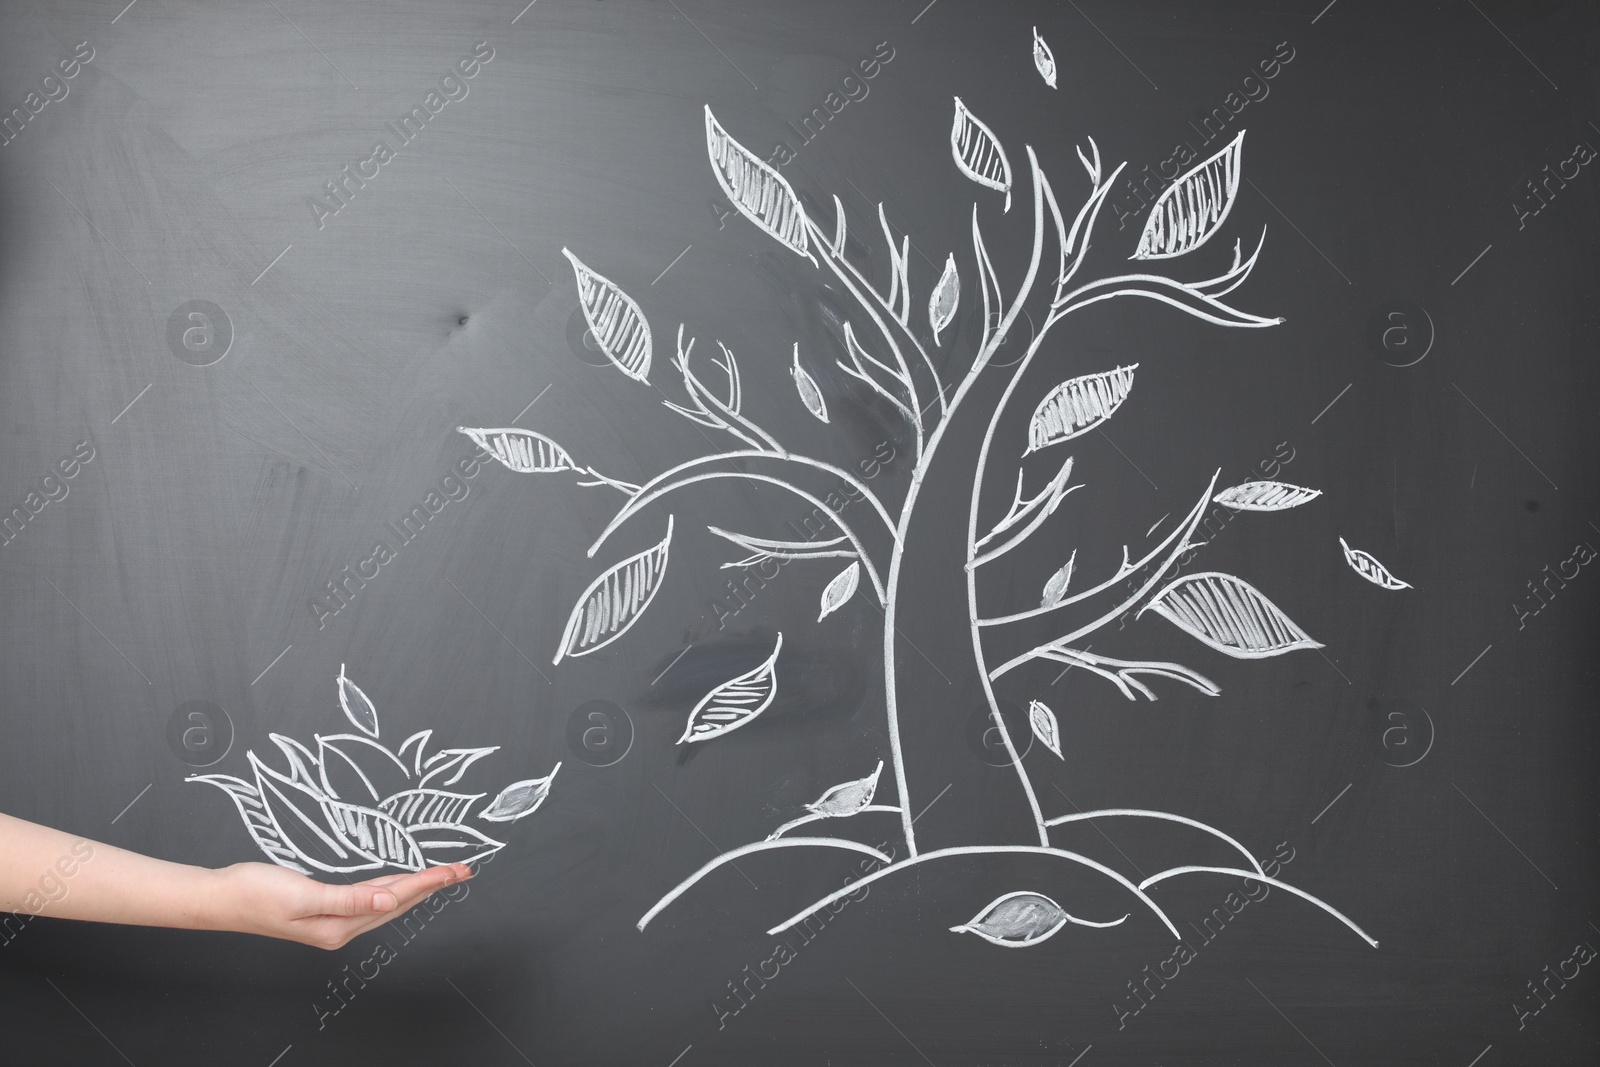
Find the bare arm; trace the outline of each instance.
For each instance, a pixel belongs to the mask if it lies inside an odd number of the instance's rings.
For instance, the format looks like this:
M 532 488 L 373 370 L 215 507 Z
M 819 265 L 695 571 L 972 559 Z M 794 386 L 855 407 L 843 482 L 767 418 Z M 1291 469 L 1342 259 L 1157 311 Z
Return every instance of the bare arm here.
M 252 933 L 333 949 L 412 907 L 438 889 L 473 876 L 465 864 L 452 864 L 345 886 L 328 885 L 281 867 L 263 863 L 242 863 L 215 870 L 161 860 L 0 814 L 0 910 L 111 923 Z

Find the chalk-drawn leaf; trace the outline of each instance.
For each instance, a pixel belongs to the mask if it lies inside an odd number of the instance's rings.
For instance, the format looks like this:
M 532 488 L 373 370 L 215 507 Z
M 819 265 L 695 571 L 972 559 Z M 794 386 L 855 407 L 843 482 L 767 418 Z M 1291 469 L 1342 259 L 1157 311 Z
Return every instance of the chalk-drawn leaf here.
M 437 826 L 418 827 L 412 832 L 417 844 L 423 852 L 424 862 L 429 865 L 459 862 L 464 863 L 474 862 L 498 851 L 506 843 L 490 838 L 471 826 L 455 824 L 442 824 Z
M 1235 658 L 1263 658 L 1302 648 L 1320 648 L 1324 646 L 1311 638 L 1268 599 L 1242 579 L 1218 572 L 1204 572 L 1177 578 L 1154 597 L 1139 611 L 1153 610 L 1206 645 Z
M 220 789 L 232 799 L 248 832 L 256 844 L 269 859 L 281 866 L 309 875 L 312 870 L 300 862 L 299 854 L 287 841 L 269 814 L 258 790 L 253 786 L 234 776 L 222 774 L 189 776 L 185 781 L 211 784 Z
M 818 618 L 819 622 L 850 600 L 857 590 L 860 576 L 860 563 L 858 559 L 851 563 L 828 583 L 821 594 L 821 611 Z
M 1380 562 L 1370 554 L 1362 550 L 1351 548 L 1341 536 L 1340 542 L 1346 562 L 1357 574 L 1376 585 L 1388 590 L 1396 590 L 1412 588 L 1410 584 L 1397 578 Z
M 1012 180 L 1011 168 L 1002 147 L 989 128 L 969 111 L 960 98 L 956 96 L 951 139 L 952 152 L 958 168 L 971 179 L 984 186 L 1007 194 L 1003 211 L 1009 211 L 1011 200 L 1010 188 Z
M 490 805 L 479 813 L 479 817 L 488 821 L 499 822 L 515 821 L 533 813 L 544 802 L 550 791 L 552 782 L 561 766 L 559 761 L 549 774 L 542 778 L 524 780 L 505 787 Z
M 409 788 L 412 784 L 410 769 L 383 745 L 367 737 L 351 734 L 316 735 L 319 785 L 331 797 L 360 804 L 375 804 L 398 790 Z
M 813 814 L 831 817 L 847 817 L 855 814 L 871 804 L 884 765 L 881 759 L 872 773 L 863 778 L 835 785 L 823 793 L 819 799 L 804 806 Z
M 953 321 L 958 309 L 960 293 L 960 279 L 952 252 L 948 257 L 942 273 L 930 296 L 929 305 L 929 318 L 935 344 L 939 345 L 939 333 Z
M 696 704 L 689 717 L 685 731 L 678 743 L 704 741 L 720 736 L 748 723 L 769 707 L 777 693 L 775 665 L 782 647 L 782 635 L 780 631 L 771 655 L 758 666 L 713 688 Z
M 1240 159 L 1244 134 L 1242 130 L 1227 146 L 1180 177 L 1164 190 L 1153 204 L 1133 259 L 1156 259 L 1180 256 L 1204 244 L 1221 226 L 1234 202 L 1241 178 Z
M 271 733 L 268 737 L 286 757 L 291 780 L 309 787 L 314 790 L 322 788 L 318 757 L 310 752 L 300 741 L 281 734 Z
M 793 348 L 793 361 L 791 373 L 801 400 L 808 411 L 822 423 L 827 424 L 829 419 L 825 401 L 814 379 L 800 364 L 798 356 L 798 342 Z
M 474 762 L 498 750 L 499 746 L 485 747 L 442 749 L 418 764 L 419 786 L 431 785 L 448 786 L 456 784 Z M 442 781 L 434 781 L 448 774 L 448 778 Z
M 660 588 L 668 561 L 674 519 L 670 515 L 666 536 L 656 545 L 622 561 L 607 570 L 588 587 L 573 608 L 553 662 L 558 664 L 565 655 L 577 656 L 589 654 L 617 639 L 641 617 Z
M 375 739 L 379 734 L 379 727 L 376 709 L 371 701 L 360 688 L 348 679 L 345 672 L 345 665 L 341 664 L 340 674 L 337 679 L 340 705 L 348 719 L 359 729 Z
M 555 441 L 541 434 L 515 427 L 503 428 L 478 428 L 458 427 L 457 431 L 467 436 L 510 470 L 520 473 L 546 473 L 584 470 L 574 463 L 569 453 Z
M 719 124 L 708 105 L 704 110 L 708 153 L 718 182 L 737 210 L 769 235 L 798 254 L 808 258 L 807 218 L 796 194 L 781 174 L 734 139 Z
M 1040 607 L 1047 608 L 1058 605 L 1066 594 L 1074 571 L 1076 552 L 1075 548 L 1068 561 L 1048 579 L 1043 589 Z
M 379 810 L 394 818 L 410 831 L 422 826 L 456 823 L 467 817 L 471 805 L 483 797 L 482 793 L 469 795 L 428 788 L 406 789 L 387 797 L 378 805 Z
M 430 728 L 415 733 L 409 737 L 402 744 L 398 752 L 398 756 L 403 764 L 408 763 L 419 777 L 422 773 L 423 757 L 425 748 L 433 732 Z
M 1058 721 L 1053 711 L 1041 701 L 1031 700 L 1029 707 L 1029 722 L 1033 733 L 1053 754 L 1064 760 L 1061 747 Z
M 1214 501 L 1231 509 L 1267 512 L 1285 510 L 1310 501 L 1321 495 L 1322 490 L 1305 488 L 1282 482 L 1272 481 L 1252 481 L 1225 489 L 1214 496 Z
M 1049 391 L 1036 408 L 1029 423 L 1029 444 L 1024 455 L 1054 444 L 1075 438 L 1109 419 L 1129 395 L 1138 363 L 1107 371 L 1078 377 L 1062 382 Z
M 1119 925 L 1127 916 L 1111 922 L 1095 922 L 1074 917 L 1048 896 L 1028 891 L 1018 891 L 1001 896 L 986 906 L 968 923 L 950 928 L 952 932 L 971 933 L 1002 947 L 1024 948 L 1039 944 L 1056 934 L 1067 922 L 1097 928 L 1104 928 Z
M 613 282 L 590 269 L 564 246 L 562 251 L 574 269 L 582 308 L 588 326 L 601 352 L 628 377 L 641 382 L 648 381 L 652 352 L 652 340 L 650 326 L 638 304 Z
M 372 808 L 348 803 L 327 796 L 321 789 L 302 784 L 270 768 L 250 752 L 246 755 L 255 773 L 255 786 L 275 829 L 303 863 L 327 872 L 351 872 L 395 866 L 410 870 L 421 869 L 423 859 L 416 843 L 396 819 Z
M 1038 29 L 1034 26 L 1033 49 L 1033 55 L 1036 68 L 1047 85 L 1053 89 L 1057 87 L 1056 65 L 1052 52 L 1039 33 Z

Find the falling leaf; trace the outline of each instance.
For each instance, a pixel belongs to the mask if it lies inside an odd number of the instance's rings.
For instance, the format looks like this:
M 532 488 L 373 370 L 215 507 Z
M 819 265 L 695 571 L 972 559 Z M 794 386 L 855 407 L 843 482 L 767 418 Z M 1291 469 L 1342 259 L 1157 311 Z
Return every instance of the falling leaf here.
M 1004 210 L 1008 212 L 1011 202 L 1010 188 L 1012 179 L 1010 166 L 1003 149 L 989 128 L 969 111 L 959 97 L 956 97 L 951 139 L 952 151 L 958 168 L 971 179 L 986 187 L 1006 193 Z
M 514 427 L 493 429 L 458 427 L 457 431 L 467 436 L 510 470 L 520 473 L 548 473 L 568 470 L 582 472 L 562 446 L 542 434 Z
M 618 638 L 641 617 L 661 585 L 667 564 L 674 519 L 670 515 L 666 535 L 658 544 L 616 564 L 593 582 L 578 600 L 570 615 L 553 662 L 558 664 L 564 655 L 578 656 L 588 654 Z
M 708 740 L 736 729 L 758 716 L 772 703 L 777 691 L 775 665 L 782 646 L 782 635 L 780 631 L 773 652 L 764 662 L 751 670 L 717 686 L 698 702 L 690 714 L 685 731 L 678 743 Z
M 1046 84 L 1053 89 L 1057 88 L 1056 65 L 1052 52 L 1040 35 L 1036 27 L 1034 27 L 1033 54 L 1036 67 Z
M 1076 550 L 1074 550 L 1066 564 L 1056 571 L 1045 584 L 1041 601 L 1041 607 L 1048 608 L 1055 606 L 1063 599 L 1070 584 L 1074 569 Z
M 860 571 L 860 564 L 858 560 L 852 562 L 830 581 L 824 589 L 821 598 L 821 610 L 818 621 L 830 614 L 849 601 L 856 591 L 859 583 Z
M 936 346 L 939 344 L 939 335 L 953 320 L 958 309 L 960 292 L 960 281 L 953 254 L 948 257 L 942 273 L 930 296 L 929 305 L 929 318 Z
M 1070 379 L 1052 388 L 1041 401 L 1032 416 L 1029 425 L 1029 445 L 1024 455 L 1054 444 L 1075 438 L 1109 419 L 1129 395 L 1138 363 Z
M 478 814 L 480 818 L 495 822 L 508 822 L 520 819 L 534 812 L 544 802 L 550 791 L 551 783 L 562 765 L 558 762 L 549 774 L 542 778 L 521 781 L 505 787 L 490 805 Z
M 856 814 L 871 803 L 884 765 L 881 759 L 874 771 L 864 778 L 835 785 L 822 794 L 818 800 L 804 806 L 813 814 L 831 817 L 846 817 Z
M 798 342 L 794 346 L 791 373 L 802 402 L 808 411 L 822 423 L 827 424 L 829 420 L 825 401 L 814 379 L 800 364 L 798 354 Z
M 1133 259 L 1158 259 L 1179 256 L 1199 247 L 1215 233 L 1227 216 L 1235 199 L 1241 177 L 1240 159 L 1244 134 L 1242 130 L 1231 142 L 1213 156 L 1197 165 L 1162 192 L 1153 205 Z
M 590 269 L 564 246 L 562 252 L 569 260 L 575 272 L 583 314 L 600 350 L 628 377 L 641 382 L 647 382 L 651 362 L 652 344 L 650 327 L 639 305 L 613 282 Z
M 1127 916 L 1112 922 L 1102 923 L 1080 919 L 1071 915 L 1048 896 L 1027 891 L 1018 891 L 1001 896 L 985 907 L 968 923 L 950 928 L 952 932 L 975 934 L 996 945 L 1021 948 L 1039 944 L 1054 935 L 1067 923 L 1102 928 L 1119 925 Z
M 1385 589 L 1394 590 L 1413 588 L 1410 584 L 1395 577 L 1386 567 L 1370 554 L 1362 550 L 1350 548 L 1341 536 L 1340 541 L 1345 559 L 1349 566 L 1365 579 Z
M 738 210 L 765 232 L 798 254 L 809 258 L 805 213 L 796 194 L 781 174 L 734 139 L 721 126 L 706 105 L 705 120 L 708 153 L 718 182 Z
M 341 663 L 341 669 L 337 680 L 340 705 L 348 719 L 359 729 L 375 739 L 379 734 L 379 725 L 374 705 L 361 689 L 348 679 L 345 673 L 345 665 Z
M 1235 510 L 1261 511 L 1265 512 L 1285 510 L 1310 501 L 1321 495 L 1321 490 L 1305 488 L 1277 481 L 1253 481 L 1223 490 L 1214 496 L 1214 501 Z
M 1035 736 L 1056 756 L 1064 760 L 1061 748 L 1058 722 L 1052 710 L 1041 701 L 1033 700 L 1029 706 L 1029 723 Z
M 472 804 L 483 797 L 484 793 L 469 795 L 428 788 L 420 788 L 400 791 L 384 799 L 378 806 L 380 810 L 394 818 L 407 828 L 445 823 L 457 823 L 466 816 Z
M 1211 648 L 1237 658 L 1262 658 L 1301 648 L 1323 648 L 1262 594 L 1240 578 L 1217 572 L 1204 572 L 1179 578 L 1156 595 L 1139 613 L 1152 609 Z

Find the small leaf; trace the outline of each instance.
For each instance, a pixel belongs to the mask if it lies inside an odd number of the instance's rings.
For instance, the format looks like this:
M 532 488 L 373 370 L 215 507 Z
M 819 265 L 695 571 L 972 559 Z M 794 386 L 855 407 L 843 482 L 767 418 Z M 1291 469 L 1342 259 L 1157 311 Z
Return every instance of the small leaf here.
M 341 669 L 337 680 L 340 705 L 348 719 L 359 729 L 375 739 L 379 734 L 379 726 L 375 707 L 362 690 L 349 680 L 345 673 L 345 665 L 341 663 Z
M 1009 211 L 1011 200 L 1010 189 L 1012 178 L 1010 166 L 1003 149 L 989 128 L 969 111 L 960 98 L 956 97 L 951 139 L 952 152 L 958 168 L 971 179 L 984 186 L 1006 194 L 1004 210 Z
M 584 317 L 601 350 L 611 362 L 628 377 L 641 382 L 648 381 L 652 352 L 652 339 L 649 324 L 638 304 L 613 282 L 590 269 L 564 246 L 562 251 L 574 269 Z
M 495 822 L 508 822 L 520 819 L 534 812 L 544 801 L 549 794 L 552 782 L 562 765 L 558 762 L 549 774 L 542 778 L 521 781 L 505 787 L 490 805 L 478 814 L 480 818 Z
M 851 562 L 846 568 L 832 579 L 824 589 L 821 598 L 821 610 L 818 621 L 830 614 L 846 603 L 855 593 L 859 584 L 860 564 L 857 560 Z
M 514 427 L 493 429 L 458 427 L 457 431 L 467 436 L 510 470 L 520 473 L 546 473 L 568 471 L 582 472 L 562 446 L 544 435 Z
M 936 347 L 939 343 L 939 335 L 953 320 L 958 310 L 960 291 L 960 279 L 952 252 L 948 257 L 942 273 L 930 296 L 929 305 L 929 318 Z
M 1138 363 L 1070 379 L 1052 388 L 1041 401 L 1030 419 L 1029 444 L 1023 455 L 1076 437 L 1101 424 L 1112 416 L 1129 394 Z
M 776 696 L 777 688 L 775 666 L 782 644 L 782 635 L 780 631 L 773 652 L 764 662 L 751 670 L 715 687 L 700 700 L 690 714 L 685 731 L 678 743 L 702 741 L 717 737 L 745 725 L 766 710 Z
M 770 236 L 800 255 L 809 258 L 806 224 L 808 220 L 798 198 L 789 184 L 776 170 L 749 151 L 724 130 L 706 105 L 705 120 L 708 153 L 718 182 L 737 210 Z
M 404 741 L 399 749 L 398 756 L 403 764 L 409 760 L 417 776 L 422 775 L 423 753 L 433 731 L 429 728 L 413 734 Z M 407 752 L 413 748 L 416 750 L 408 757 Z
M 553 662 L 558 664 L 565 655 L 578 656 L 588 654 L 619 638 L 642 616 L 661 585 L 668 562 L 673 520 L 670 515 L 666 535 L 658 544 L 616 564 L 594 581 L 579 598 L 570 615 Z
M 418 764 L 419 785 L 426 786 L 433 784 L 434 780 L 454 771 L 449 778 L 436 784 L 446 786 L 456 784 L 472 764 L 483 757 L 498 751 L 498 746 L 468 748 L 442 749 Z
M 1180 256 L 1204 244 L 1220 227 L 1231 209 L 1241 180 L 1240 160 L 1244 130 L 1235 139 L 1213 156 L 1197 165 L 1162 192 L 1153 205 L 1133 259 L 1156 259 Z
M 1052 52 L 1034 26 L 1033 53 L 1035 65 L 1039 73 L 1047 85 L 1053 89 L 1057 88 L 1056 65 Z
M 817 815 L 832 817 L 847 817 L 855 814 L 871 804 L 884 763 L 880 760 L 875 770 L 864 778 L 835 785 L 822 794 L 818 800 L 806 805 L 807 810 Z
M 1214 496 L 1214 501 L 1231 509 L 1267 512 L 1285 510 L 1310 501 L 1321 495 L 1321 490 L 1305 488 L 1277 481 L 1253 481 L 1223 490 Z
M 1061 748 L 1058 722 L 1052 710 L 1041 701 L 1032 700 L 1029 707 L 1029 722 L 1034 735 L 1056 756 L 1064 760 Z
M 1208 646 L 1236 658 L 1264 658 L 1296 649 L 1322 647 L 1263 595 L 1240 578 L 1217 572 L 1204 572 L 1179 578 L 1156 595 L 1139 613 L 1152 609 Z
M 1066 564 L 1056 571 L 1045 584 L 1040 607 L 1049 608 L 1059 603 L 1066 595 L 1074 570 L 1076 550 L 1074 550 Z
M 1350 548 L 1342 537 L 1339 538 L 1347 564 L 1365 579 L 1387 590 L 1396 590 L 1412 588 L 1410 584 L 1395 577 L 1386 567 L 1370 554 L 1362 550 Z
M 814 379 L 800 364 L 798 356 L 798 342 L 794 346 L 791 374 L 802 402 L 808 411 L 822 423 L 827 424 L 829 420 L 825 401 Z
M 1048 896 L 1027 891 L 1018 891 L 998 897 L 966 924 L 950 928 L 952 932 L 973 933 L 1001 947 L 1032 947 L 1050 938 L 1069 922 L 1079 925 L 1101 928 L 1119 925 L 1127 916 L 1112 922 L 1102 923 L 1080 919 L 1071 915 Z

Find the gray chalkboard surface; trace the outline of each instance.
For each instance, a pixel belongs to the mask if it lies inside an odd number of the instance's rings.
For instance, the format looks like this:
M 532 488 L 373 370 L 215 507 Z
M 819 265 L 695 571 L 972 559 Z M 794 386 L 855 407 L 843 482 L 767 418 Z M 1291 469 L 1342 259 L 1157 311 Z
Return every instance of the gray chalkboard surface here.
M 0 683 L 0 810 L 187 863 L 271 860 L 334 881 L 471 858 L 479 877 L 334 953 L 229 935 L 104 927 L 17 916 L 0 923 L 0 1007 L 8 1058 L 65 1063 L 1008 1064 L 1588 1064 L 1597 1052 L 1595 751 L 1597 295 L 1597 14 L 1584 3 L 958 3 L 494 2 L 229 4 L 15 3 L 0 13 Z

